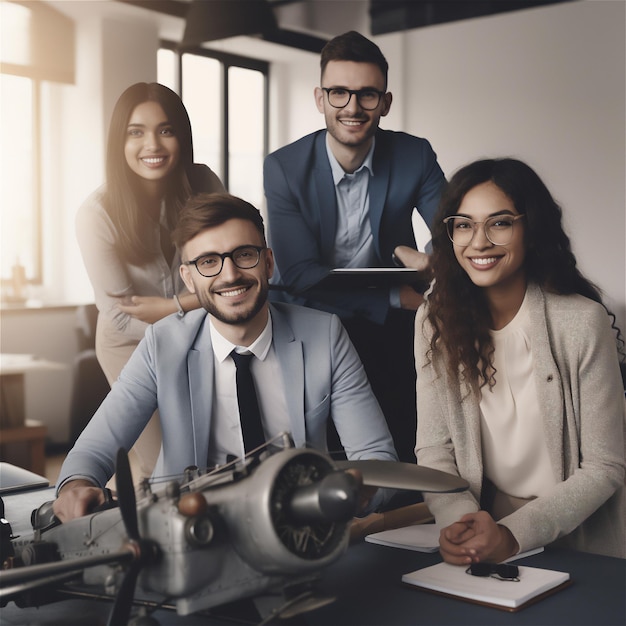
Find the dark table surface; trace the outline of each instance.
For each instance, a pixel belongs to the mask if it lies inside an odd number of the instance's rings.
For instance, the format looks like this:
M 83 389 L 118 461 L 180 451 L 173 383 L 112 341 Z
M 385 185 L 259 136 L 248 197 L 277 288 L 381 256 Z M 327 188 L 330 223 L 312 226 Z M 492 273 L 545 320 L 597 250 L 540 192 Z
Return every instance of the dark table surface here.
M 339 597 L 334 604 L 314 611 L 306 616 L 306 624 L 343 625 L 448 625 L 479 626 L 498 625 L 569 626 L 626 625 L 626 560 L 571 551 L 548 549 L 541 553 L 516 561 L 517 564 L 569 572 L 573 585 L 515 613 L 449 598 L 403 585 L 400 580 L 403 574 L 440 562 L 439 553 L 428 554 L 370 544 L 351 546 L 346 555 L 326 572 L 320 588 Z
M 401 582 L 402 574 L 439 562 L 439 554 L 427 554 L 365 543 L 350 547 L 345 555 L 323 573 L 319 587 L 321 592 L 338 598 L 333 603 L 295 618 L 288 624 L 336 626 L 448 625 L 479 626 L 500 625 L 565 626 L 624 626 L 626 622 L 626 560 L 568 551 L 551 550 L 519 560 L 518 564 L 570 572 L 573 585 L 515 613 L 449 598 L 405 586 Z M 0 622 L 9 626 L 96 626 L 106 624 L 110 603 L 95 600 L 71 599 L 37 608 L 18 609 L 12 602 L 0 610 Z M 226 613 L 226 618 L 215 611 L 203 614 L 180 616 L 171 611 L 159 610 L 154 614 L 161 626 L 196 625 L 212 626 L 251 622 L 238 611 Z
M 338 561 L 322 572 L 318 587 L 321 594 L 337 598 L 333 603 L 289 620 L 271 622 L 285 626 L 373 626 L 414 625 L 515 626 L 626 626 L 626 560 L 572 551 L 549 549 L 517 561 L 517 564 L 568 572 L 573 582 L 570 586 L 514 613 L 441 596 L 402 584 L 401 575 L 442 561 L 438 553 L 423 553 L 362 542 L 350 547 Z M 12 601 L 0 609 L 0 624 L 10 626 L 99 626 L 107 623 L 111 602 L 84 598 L 73 598 L 35 608 L 18 608 Z M 162 608 L 153 614 L 162 626 L 195 625 L 214 626 L 256 623 L 255 614 L 244 602 L 236 606 L 183 617 Z M 17 515 L 16 502 L 29 512 L 32 506 L 32 496 L 43 501 L 52 495 L 51 489 L 29 497 L 8 497 L 7 517 L 30 519 L 24 513 Z

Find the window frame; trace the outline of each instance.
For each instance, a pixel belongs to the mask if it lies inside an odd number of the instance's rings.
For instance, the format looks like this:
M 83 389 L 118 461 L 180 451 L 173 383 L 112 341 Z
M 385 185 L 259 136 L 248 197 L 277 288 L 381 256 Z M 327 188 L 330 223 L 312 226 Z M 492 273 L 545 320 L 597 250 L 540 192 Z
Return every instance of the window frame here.
M 229 189 L 229 80 L 228 71 L 230 67 L 235 67 L 257 71 L 264 75 L 264 106 L 263 155 L 267 156 L 269 152 L 269 81 L 270 63 L 266 61 L 196 46 L 188 47 L 183 47 L 176 43 L 168 40 L 161 40 L 158 48 L 168 50 L 176 54 L 177 68 L 177 91 L 184 103 L 184 95 L 182 91 L 183 77 L 182 58 L 185 53 L 214 59 L 222 64 L 222 117 L 221 121 L 222 127 L 222 144 L 220 148 L 220 165 L 222 174 L 221 179 L 225 188 Z

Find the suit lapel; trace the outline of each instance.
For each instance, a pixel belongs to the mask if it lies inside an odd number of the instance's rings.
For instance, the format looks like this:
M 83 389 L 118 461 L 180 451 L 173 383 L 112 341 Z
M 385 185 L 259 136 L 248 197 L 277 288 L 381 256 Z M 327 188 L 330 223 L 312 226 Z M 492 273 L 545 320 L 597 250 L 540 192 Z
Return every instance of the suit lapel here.
M 194 451 L 198 466 L 203 467 L 207 466 L 209 436 L 212 417 L 212 412 L 214 389 L 214 358 L 209 328 L 208 315 L 194 344 L 188 352 L 187 363 L 191 412 L 191 426 L 194 443 Z
M 369 190 L 369 208 L 370 222 L 375 246 L 378 257 L 382 259 L 382 253 L 380 247 L 380 226 L 388 189 L 390 175 L 391 161 L 387 152 L 383 136 L 379 131 L 376 136 L 376 142 L 373 159 L 373 164 L 374 176 L 370 177 Z
M 335 189 L 332 172 L 328 158 L 325 141 L 326 133 L 322 132 L 316 137 L 315 146 L 315 162 L 313 175 L 315 183 L 315 188 L 318 200 L 317 207 L 317 214 L 320 226 L 320 237 L 323 259 L 329 261 L 334 258 L 334 248 L 337 223 L 337 205 Z
M 286 402 L 291 428 L 291 434 L 296 446 L 303 446 L 306 441 L 306 434 L 304 408 L 305 404 L 304 375 L 304 361 L 301 341 L 296 339 L 289 324 L 287 317 L 275 308 L 271 308 L 272 321 L 273 343 L 282 373 Z

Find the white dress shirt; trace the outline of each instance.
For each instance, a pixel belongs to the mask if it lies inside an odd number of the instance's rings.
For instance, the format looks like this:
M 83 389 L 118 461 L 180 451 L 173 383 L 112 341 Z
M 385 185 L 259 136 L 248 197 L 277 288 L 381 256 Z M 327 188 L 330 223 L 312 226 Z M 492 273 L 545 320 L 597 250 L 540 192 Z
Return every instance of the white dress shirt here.
M 290 422 L 285 399 L 284 384 L 275 351 L 272 342 L 272 330 L 271 315 L 268 314 L 268 321 L 264 329 L 255 342 L 248 347 L 236 346 L 222 336 L 217 330 L 210 318 L 210 330 L 214 356 L 215 395 L 213 404 L 208 461 L 209 466 L 224 464 L 229 456 L 242 457 L 245 452 L 237 399 L 236 378 L 236 367 L 230 355 L 233 349 L 240 353 L 253 353 L 256 358 L 252 360 L 251 367 L 265 435 L 267 440 L 282 432 L 291 430 Z
M 480 404 L 483 456 L 485 474 L 500 490 L 510 495 L 521 498 L 538 497 L 548 492 L 555 483 L 554 475 L 551 466 L 533 371 L 533 360 L 529 329 L 530 321 L 526 296 L 515 318 L 501 330 L 491 331 L 495 349 L 494 358 L 496 384 L 491 391 L 484 387 Z

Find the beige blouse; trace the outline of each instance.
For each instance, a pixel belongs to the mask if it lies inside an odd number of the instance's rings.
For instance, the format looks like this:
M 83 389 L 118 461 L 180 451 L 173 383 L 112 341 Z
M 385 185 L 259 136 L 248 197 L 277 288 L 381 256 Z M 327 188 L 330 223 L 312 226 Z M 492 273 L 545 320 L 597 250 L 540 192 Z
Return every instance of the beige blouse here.
M 503 492 L 519 498 L 529 498 L 544 495 L 555 484 L 554 473 L 551 467 L 533 372 L 533 360 L 529 329 L 530 323 L 527 296 L 513 320 L 502 329 L 490 332 L 495 346 L 494 360 L 496 384 L 491 391 L 484 387 L 480 404 L 481 416 L 482 450 L 485 475 Z

